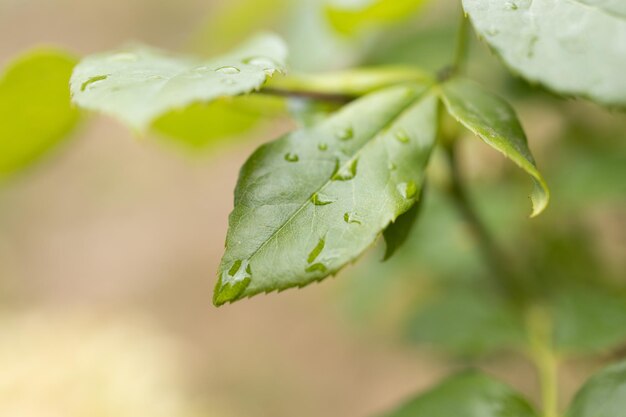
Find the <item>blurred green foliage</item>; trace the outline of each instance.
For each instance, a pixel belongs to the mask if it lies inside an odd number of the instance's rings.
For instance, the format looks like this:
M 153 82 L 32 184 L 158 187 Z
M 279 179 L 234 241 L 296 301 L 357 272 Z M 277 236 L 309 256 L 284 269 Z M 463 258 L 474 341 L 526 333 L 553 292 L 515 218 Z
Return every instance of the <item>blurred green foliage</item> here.
M 27 52 L 17 58 L 6 67 L 0 79 L 0 149 L 0 181 L 26 167 L 66 138 L 79 121 L 79 111 L 70 104 L 70 94 L 68 87 L 71 72 L 76 62 L 75 57 L 59 49 L 45 48 L 38 48 Z

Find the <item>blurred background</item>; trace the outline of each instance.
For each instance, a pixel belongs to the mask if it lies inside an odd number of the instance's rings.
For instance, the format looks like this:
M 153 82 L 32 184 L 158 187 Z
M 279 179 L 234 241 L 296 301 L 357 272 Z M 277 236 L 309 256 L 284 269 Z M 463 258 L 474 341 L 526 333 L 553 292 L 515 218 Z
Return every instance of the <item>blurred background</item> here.
M 382 247 L 374 248 L 359 264 L 308 288 L 261 296 L 217 309 L 210 305 L 239 167 L 257 146 L 297 126 L 291 118 L 279 113 L 243 132 L 230 132 L 219 138 L 211 137 L 210 126 L 187 141 L 156 134 L 139 137 L 110 117 L 90 115 L 59 147 L 36 164 L 0 183 L 0 414 L 15 417 L 116 416 L 297 417 L 376 415 L 467 363 L 486 368 L 537 400 L 538 394 L 532 366 L 514 351 L 524 334 L 488 286 L 487 272 L 468 230 L 450 204 L 445 192 L 446 176 L 435 154 L 424 210 L 410 241 L 392 260 L 381 264 Z M 551 206 L 539 219 L 528 220 L 530 181 L 515 167 L 470 135 L 463 139 L 462 165 L 480 213 L 514 261 L 529 267 L 528 279 L 555 312 L 556 342 L 563 349 L 562 396 L 566 400 L 598 363 L 620 354 L 626 334 L 626 138 L 625 115 L 581 101 L 561 99 L 512 77 L 480 42 L 473 38 L 469 73 L 513 101 L 553 194 Z M 310 72 L 362 65 L 408 64 L 435 71 L 451 62 L 460 10 L 456 1 L 432 2 L 391 26 L 381 22 L 347 28 L 333 24 L 320 0 L 0 0 L 0 67 L 34 45 L 54 45 L 80 56 L 139 41 L 172 51 L 210 55 L 224 51 L 260 30 L 275 30 L 289 42 L 291 69 Z

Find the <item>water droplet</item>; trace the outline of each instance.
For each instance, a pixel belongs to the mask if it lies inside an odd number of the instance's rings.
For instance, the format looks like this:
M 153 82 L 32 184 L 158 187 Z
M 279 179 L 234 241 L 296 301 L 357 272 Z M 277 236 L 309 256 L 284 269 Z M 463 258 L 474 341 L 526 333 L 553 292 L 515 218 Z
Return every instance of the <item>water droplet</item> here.
M 341 169 L 339 169 L 339 163 L 338 159 L 334 174 L 331 178 L 332 180 L 345 181 L 353 179 L 356 175 L 357 171 L 358 159 L 353 159 L 348 166 Z
M 232 66 L 223 66 L 216 69 L 214 70 L 217 72 L 230 75 L 239 73 L 241 71 L 237 68 Z
M 247 64 L 256 66 L 261 67 L 265 69 L 269 69 L 274 68 L 278 66 L 276 62 L 270 58 L 266 57 L 258 56 L 253 57 L 247 58 L 242 61 L 245 64 Z
M 305 272 L 318 272 L 325 273 L 327 272 L 327 268 L 324 264 L 320 263 L 316 263 L 309 266 L 305 269 Z
M 248 261 L 237 260 L 233 263 L 229 269 L 224 271 L 221 276 L 223 284 L 234 284 L 243 281 L 248 278 L 251 278 L 252 273 L 251 268 Z
M 354 135 L 354 131 L 352 127 L 346 127 L 337 131 L 336 135 L 338 139 L 343 140 L 348 140 L 352 139 Z
M 506 7 L 511 10 L 516 10 L 518 9 L 518 5 L 514 2 L 509 1 L 509 2 L 506 3 Z
M 361 221 L 358 220 L 355 215 L 347 212 L 345 213 L 344 214 L 344 221 L 349 224 L 356 224 L 360 225 L 362 224 Z
M 289 162 L 298 162 L 299 160 L 299 158 L 297 154 L 293 153 L 287 153 L 284 155 L 284 159 Z
M 388 169 L 391 171 L 393 171 L 397 169 L 397 165 L 393 162 L 390 161 L 388 165 Z
M 148 77 L 149 80 L 161 80 L 165 79 L 165 77 L 161 75 L 156 74 Z
M 125 52 L 121 52 L 111 56 L 110 60 L 113 61 L 119 61 L 117 62 L 123 61 L 128 62 L 132 61 L 136 61 L 138 58 L 136 54 L 135 53 Z
M 82 84 L 80 90 L 84 91 L 89 87 L 95 83 L 105 80 L 110 76 L 108 75 L 97 75 L 99 76 L 95 76 L 91 77 L 84 82 Z
M 325 143 L 322 143 L 318 144 L 318 149 L 321 151 L 326 151 L 328 149 L 328 145 Z
M 415 183 L 416 182 L 411 181 L 398 184 L 397 188 L 398 192 L 402 195 L 402 197 L 406 199 L 410 199 L 414 197 L 416 195 L 417 191 L 417 187 Z
M 486 33 L 488 36 L 492 36 L 492 37 L 497 35 L 501 32 L 497 29 L 495 28 L 491 28 L 487 30 Z
M 394 135 L 396 139 L 402 143 L 408 143 L 410 140 L 410 138 L 406 131 L 402 130 L 398 130 Z
M 324 248 L 325 244 L 325 239 L 321 238 L 313 249 L 308 256 L 307 261 L 310 264 L 314 262 L 317 258 Z
M 312 203 L 317 206 L 322 206 L 327 205 L 333 203 L 333 201 L 326 197 L 322 196 L 318 193 L 314 193 L 311 198 Z

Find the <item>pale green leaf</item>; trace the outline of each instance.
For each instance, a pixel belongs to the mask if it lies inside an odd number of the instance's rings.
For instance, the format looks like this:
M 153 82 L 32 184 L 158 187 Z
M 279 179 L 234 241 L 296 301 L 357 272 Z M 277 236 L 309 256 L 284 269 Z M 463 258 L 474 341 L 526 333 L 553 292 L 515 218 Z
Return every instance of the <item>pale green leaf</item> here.
M 393 412 L 384 415 L 384 417 L 537 417 L 536 413 L 525 399 L 511 388 L 487 375 L 474 371 L 468 371 L 449 378 L 433 389 L 418 396 Z
M 121 51 L 93 55 L 82 60 L 75 69 L 71 79 L 72 100 L 81 107 L 110 114 L 139 130 L 145 129 L 158 117 L 172 110 L 181 109 L 196 103 L 206 103 L 221 97 L 244 94 L 260 88 L 275 72 L 284 72 L 286 48 L 282 40 L 274 35 L 267 34 L 255 37 L 229 54 L 203 61 L 189 57 L 173 57 L 158 50 L 140 46 Z
M 228 139 L 243 135 L 264 121 L 270 121 L 287 113 L 285 100 L 278 97 L 261 94 L 219 98 L 208 103 L 197 103 L 180 110 L 173 110 L 161 116 L 153 122 L 153 129 L 174 143 L 182 144 L 191 149 L 200 150 L 209 148 Z
M 0 154 L 0 178 L 10 175 L 26 166 L 51 149 L 65 138 L 78 121 L 79 112 L 71 106 L 69 91 L 67 87 L 72 69 L 76 62 L 74 57 L 63 51 L 52 49 L 36 49 L 21 56 L 10 64 L 0 79 Z
M 553 90 L 562 94 L 588 97 L 602 104 L 617 106 L 626 106 L 626 78 L 624 74 L 626 67 L 626 1 L 617 0 L 463 0 L 463 5 L 479 35 L 499 54 L 507 65 L 529 81 L 541 83 Z
M 258 149 L 243 166 L 235 194 L 235 207 L 230 217 L 225 254 L 221 263 L 214 299 L 216 305 L 264 292 L 305 285 L 335 273 L 342 267 L 358 257 L 394 219 L 411 208 L 420 192 L 426 163 L 435 142 L 437 119 L 437 98 L 428 87 L 402 86 L 380 91 L 353 102 L 318 125 L 291 133 Z
M 626 417 L 626 362 L 621 362 L 610 366 L 601 371 L 588 380 L 581 389 L 575 396 L 565 417 Z
M 326 10 L 328 18 L 333 27 L 339 32 L 348 35 L 353 34 L 367 28 L 390 24 L 409 17 L 419 9 L 427 0 L 329 0 Z
M 531 199 L 533 206 L 532 216 L 536 216 L 544 210 L 549 201 L 549 190 L 543 178 L 537 169 L 534 159 L 529 149 L 525 134 L 514 111 L 506 101 L 488 92 L 472 81 L 461 79 L 454 79 L 442 85 L 442 98 L 449 113 L 462 124 L 495 149 L 502 153 L 532 176 L 534 183 Z

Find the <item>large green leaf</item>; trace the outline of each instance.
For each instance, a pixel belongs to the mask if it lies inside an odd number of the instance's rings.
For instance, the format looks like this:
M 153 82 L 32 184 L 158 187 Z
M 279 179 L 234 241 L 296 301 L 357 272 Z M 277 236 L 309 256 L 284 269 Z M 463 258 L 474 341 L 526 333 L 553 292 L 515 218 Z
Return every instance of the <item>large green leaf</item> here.
M 332 26 L 341 33 L 348 34 L 352 34 L 366 28 L 393 23 L 399 20 L 407 18 L 424 4 L 427 0 L 328 0 L 327 15 Z
M 525 134 L 512 107 L 504 100 L 488 92 L 472 81 L 461 79 L 454 79 L 442 85 L 442 97 L 448 112 L 462 124 L 491 146 L 509 158 L 533 177 L 534 188 L 531 194 L 531 199 L 533 206 L 532 216 L 536 216 L 544 210 L 549 200 L 549 190 L 544 180 L 536 167 L 534 159 L 529 149 Z
M 626 295 L 621 291 L 610 290 L 598 284 L 594 287 L 584 287 L 562 288 L 557 294 L 553 304 L 555 320 L 555 343 L 558 349 L 572 353 L 579 353 L 605 351 L 626 342 Z
M 503 300 L 483 287 L 457 286 L 444 286 L 439 293 L 416 313 L 409 323 L 409 335 L 412 340 L 419 343 L 433 346 L 458 355 L 472 356 L 490 353 L 494 351 L 517 348 L 525 344 L 525 335 L 523 323 L 513 309 Z
M 451 377 L 433 389 L 420 395 L 394 411 L 383 416 L 386 417 L 537 417 L 536 413 L 525 399 L 518 393 L 508 386 L 486 375 L 473 371 L 469 371 Z
M 328 119 L 313 127 L 297 131 L 258 149 L 243 166 L 235 194 L 235 207 L 230 217 L 226 248 L 219 270 L 219 276 L 213 302 L 217 305 L 259 293 L 305 285 L 335 273 L 342 267 L 357 258 L 395 218 L 410 209 L 419 195 L 428 158 L 435 142 L 437 119 L 437 98 L 427 86 L 402 86 L 380 91 L 353 102 Z
M 626 417 L 626 362 L 622 362 L 617 364 L 607 367 L 588 380 L 574 398 L 565 417 Z
M 626 106 L 626 82 L 624 75 L 626 63 L 626 3 L 622 0 L 463 0 L 464 8 L 469 15 L 477 32 L 502 58 L 507 65 L 530 81 L 541 83 L 559 93 L 588 97 L 600 103 L 616 106 Z
M 187 57 L 172 57 L 158 50 L 139 46 L 126 50 L 100 54 L 87 57 L 77 65 L 71 79 L 71 91 L 74 102 L 84 108 L 101 111 L 113 115 L 137 129 L 145 129 L 159 116 L 171 110 L 184 108 L 195 103 L 212 101 L 220 97 L 244 94 L 259 88 L 276 72 L 284 71 L 286 47 L 281 39 L 274 35 L 267 34 L 255 37 L 231 53 L 205 61 Z
M 25 54 L 11 63 L 0 80 L 0 155 L 0 179 L 13 173 L 28 165 L 63 140 L 78 121 L 79 111 L 71 106 L 69 92 L 67 87 L 72 69 L 76 62 L 75 58 L 63 51 L 51 49 L 36 49 Z

